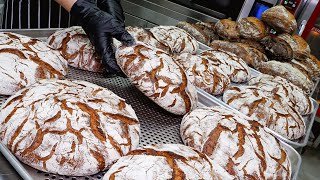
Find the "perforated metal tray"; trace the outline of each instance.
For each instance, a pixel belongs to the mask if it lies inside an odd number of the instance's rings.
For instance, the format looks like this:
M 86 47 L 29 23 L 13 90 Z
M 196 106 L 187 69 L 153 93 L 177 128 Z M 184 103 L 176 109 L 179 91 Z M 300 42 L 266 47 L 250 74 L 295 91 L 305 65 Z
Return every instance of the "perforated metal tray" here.
M 119 77 L 111 78 L 105 78 L 100 74 L 70 68 L 67 78 L 72 79 L 84 80 L 108 88 L 119 96 L 125 99 L 127 103 L 131 105 L 135 111 L 141 123 L 141 135 L 140 146 L 155 144 L 175 143 L 182 144 L 179 131 L 182 116 L 177 116 L 167 112 L 153 102 L 145 96 L 137 89 L 132 85 L 128 79 Z M 11 164 L 24 179 L 44 179 L 48 180 L 55 179 L 101 179 L 105 172 L 101 172 L 95 175 L 82 177 L 73 177 L 56 175 L 36 170 L 22 163 L 14 157 L 14 156 L 4 145 L 0 144 L 0 150 Z M 292 179 L 296 179 L 301 163 L 301 157 L 292 147 L 285 143 L 281 142 L 287 151 L 292 165 Z M 199 90 L 198 92 L 199 100 L 199 106 L 209 106 L 220 105 L 213 97 Z M 0 96 L 0 104 L 4 103 L 8 97 L 4 96 Z

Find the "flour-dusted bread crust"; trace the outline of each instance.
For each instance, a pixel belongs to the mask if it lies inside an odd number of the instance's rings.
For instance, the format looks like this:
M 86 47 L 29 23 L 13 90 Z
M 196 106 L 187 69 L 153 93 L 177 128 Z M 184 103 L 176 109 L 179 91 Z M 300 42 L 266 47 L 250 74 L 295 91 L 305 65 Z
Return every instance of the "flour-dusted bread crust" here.
M 290 13 L 285 7 L 281 5 L 277 5 L 265 11 L 262 15 L 262 21 L 263 21 L 272 27 L 278 32 L 283 32 L 291 34 L 297 29 L 297 23 L 293 14 Z
M 266 74 L 262 74 L 258 76 L 251 79 L 248 83 L 248 85 L 256 86 L 260 88 L 266 92 L 267 93 L 271 93 L 271 95 L 277 94 L 276 95 L 281 98 L 282 98 L 282 101 L 286 101 L 289 105 L 293 107 L 302 115 L 304 115 L 312 113 L 314 107 L 313 106 L 312 99 L 300 88 L 283 78 L 279 76 L 271 76 Z
M 219 36 L 215 33 L 214 29 L 215 23 L 211 22 L 197 22 L 197 23 L 193 25 L 201 29 L 205 35 L 209 38 L 209 41 L 207 45 L 209 45 L 212 41 L 220 39 L 219 38 Z
M 23 88 L 35 83 L 38 79 L 57 78 L 62 77 L 67 74 L 67 62 L 59 53 L 59 52 L 52 49 L 45 43 L 37 39 L 35 39 L 25 36 L 13 33 L 0 33 L 0 95 L 11 95 Z
M 277 37 L 285 41 L 289 44 L 293 51 L 293 57 L 298 60 L 303 61 L 305 61 L 310 55 L 310 51 L 311 51 L 309 46 L 307 42 L 300 36 L 296 35 L 292 35 L 285 33 L 280 35 Z
M 292 60 L 294 56 L 293 50 L 287 41 L 284 40 L 280 38 L 276 37 L 266 36 L 268 37 L 263 38 L 260 42 L 265 49 L 266 54 L 270 60 L 274 60 L 283 61 L 287 62 Z
M 241 37 L 248 39 L 250 39 L 259 40 L 266 36 L 266 28 L 263 22 L 257 18 L 255 17 L 247 17 L 239 20 L 237 24 L 237 28 L 239 32 Z
M 208 60 L 212 63 L 217 67 L 221 69 L 225 74 L 229 76 L 230 80 L 233 82 L 239 83 L 246 82 L 250 77 L 250 71 L 248 65 L 239 57 L 232 53 L 221 50 L 208 50 L 201 53 L 200 56 Z
M 243 48 L 247 51 L 247 53 L 251 58 L 251 63 L 249 64 L 248 65 L 254 68 L 255 68 L 260 64 L 263 62 L 267 62 L 268 60 L 267 56 L 263 53 L 257 49 L 250 46 L 246 44 L 241 43 L 237 43 L 237 45 Z
M 288 155 L 285 150 L 276 138 L 264 130 L 263 126 L 257 122 L 245 117 L 242 115 L 224 107 L 208 107 L 204 108 L 199 108 L 189 113 L 183 118 L 180 129 L 182 139 L 186 145 L 193 147 L 197 150 L 207 154 L 213 161 L 213 165 L 220 166 L 226 171 L 218 172 L 218 175 L 225 176 L 227 174 L 232 177 L 224 179 L 290 179 L 291 173 L 291 167 Z
M 63 57 L 67 60 L 69 65 L 73 67 L 89 71 L 96 72 L 104 72 L 104 67 L 101 59 L 95 52 L 94 46 L 91 43 L 84 30 L 79 26 L 75 26 L 63 29 L 57 31 L 50 36 L 47 41 L 50 46 L 55 49 L 59 51 Z
M 293 66 L 298 69 L 305 74 L 306 74 L 311 80 L 313 76 L 314 76 L 312 67 L 307 63 L 305 62 L 308 60 L 302 61 L 301 61 L 293 59 L 293 60 L 289 63 Z
M 260 64 L 257 68 L 260 72 L 271 75 L 275 76 L 279 76 L 286 79 L 303 90 L 308 94 L 310 94 L 314 86 L 314 84 L 305 73 L 301 72 L 301 71 L 290 64 L 288 63 L 284 63 L 276 61 L 267 61 L 269 62 L 264 62 Z
M 126 154 L 130 151 L 137 148 L 139 141 L 140 127 L 139 122 L 133 109 L 124 100 L 105 88 L 83 81 L 75 81 L 50 79 L 52 80 L 42 80 L 37 83 L 22 90 L 7 100 L 0 112 L 0 139 L 15 156 L 24 163 L 42 171 L 64 175 L 78 176 L 95 174 L 106 169 L 122 156 Z
M 317 59 L 314 55 L 310 55 L 310 57 L 306 59 L 305 63 L 309 65 L 310 68 L 311 66 L 312 72 L 312 77 L 310 78 L 315 79 L 316 79 L 320 78 L 320 60 Z
M 184 30 L 174 26 L 158 26 L 150 29 L 150 31 L 155 38 L 160 42 L 166 45 L 175 53 L 183 53 L 185 52 L 194 54 L 198 51 L 199 47 L 197 40 Z
M 119 179 L 134 180 L 166 180 L 171 179 L 208 180 L 224 179 L 225 177 L 218 176 L 216 172 L 220 168 L 211 162 L 210 158 L 204 154 L 197 151 L 190 147 L 179 144 L 158 144 L 160 145 L 146 146 L 130 152 L 125 156 L 119 159 L 108 171 L 103 178 L 105 180 Z
M 223 20 L 219 20 L 215 25 L 214 29 L 216 34 L 217 34 L 223 39 L 227 40 L 234 41 L 240 38 L 240 34 L 238 29 L 237 28 L 237 23 L 234 21 L 227 19 L 221 19 Z
M 216 67 L 213 62 L 202 57 L 197 55 L 193 55 L 189 53 L 182 53 L 174 58 L 177 63 L 183 68 L 188 77 L 188 80 L 192 83 L 197 87 L 213 95 L 221 95 L 224 91 L 230 84 L 230 80 L 228 76 L 219 68 Z
M 122 70 L 132 82 L 141 91 L 148 97 L 164 109 L 174 114 L 183 115 L 193 109 L 197 106 L 197 94 L 195 86 L 187 79 L 188 77 L 181 67 L 174 61 L 172 57 L 160 50 L 144 44 L 138 43 L 134 46 L 128 47 L 120 47 L 116 53 L 117 62 Z
M 194 37 L 196 40 L 204 44 L 209 44 L 210 41 L 209 36 L 206 35 L 202 29 L 195 25 L 191 24 L 187 22 L 182 21 L 180 22 L 176 25 L 176 26 L 184 30 Z
M 239 87 L 234 87 L 228 88 L 225 92 L 223 96 L 223 101 L 229 105 L 255 120 L 258 121 L 265 126 L 268 127 L 284 137 L 291 140 L 301 138 L 305 133 L 305 124 L 303 119 L 301 115 L 292 107 L 276 93 L 267 93 L 262 89 L 258 87 L 254 86 L 243 86 Z
M 261 45 L 259 41 L 257 41 L 250 39 L 238 39 L 236 42 L 243 44 L 245 44 L 250 47 L 254 48 L 265 54 L 265 48 Z

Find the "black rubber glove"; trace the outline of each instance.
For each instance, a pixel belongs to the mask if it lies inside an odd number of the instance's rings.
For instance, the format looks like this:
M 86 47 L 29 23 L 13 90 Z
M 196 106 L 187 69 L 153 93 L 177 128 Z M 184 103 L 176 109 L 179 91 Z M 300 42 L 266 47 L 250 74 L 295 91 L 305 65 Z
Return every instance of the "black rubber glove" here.
M 123 21 L 119 20 L 114 16 L 107 12 L 101 10 L 95 5 L 95 1 L 91 0 L 77 0 L 71 9 L 71 15 L 75 17 L 78 20 L 79 26 L 80 24 L 88 36 L 91 42 L 94 46 L 96 51 L 101 58 L 105 66 L 106 70 L 109 75 L 113 75 L 114 74 L 123 76 L 123 74 L 116 62 L 112 46 L 112 37 L 114 37 L 125 45 L 130 46 L 134 44 L 135 42 L 132 36 L 125 30 L 125 26 Z
M 111 14 L 113 16 L 118 20 L 122 22 L 124 22 L 125 18 L 123 12 L 122 6 L 121 5 L 120 0 L 97 0 L 97 4 L 100 9 Z

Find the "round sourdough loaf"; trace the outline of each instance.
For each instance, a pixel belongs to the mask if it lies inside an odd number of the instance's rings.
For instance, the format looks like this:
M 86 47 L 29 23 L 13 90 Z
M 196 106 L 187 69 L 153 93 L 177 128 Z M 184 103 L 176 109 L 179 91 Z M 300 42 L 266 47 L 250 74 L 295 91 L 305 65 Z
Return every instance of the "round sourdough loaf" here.
M 290 13 L 285 7 L 281 5 L 277 5 L 265 11 L 264 12 L 261 17 L 263 21 L 272 27 L 277 31 L 279 32 L 283 32 L 291 34 L 297 29 L 297 23 L 293 14 Z
M 279 95 L 275 93 L 267 93 L 262 89 L 258 87 L 254 86 L 242 86 L 240 87 L 234 87 L 228 88 L 225 92 L 223 96 L 223 101 L 232 107 L 255 120 L 258 121 L 265 126 L 268 127 L 279 134 L 288 139 L 298 139 L 305 134 L 305 125 L 304 120 L 300 114 L 292 107 Z
M 163 145 L 146 146 L 130 152 L 125 156 L 119 159 L 108 171 L 103 178 L 104 180 L 119 179 L 142 180 L 160 180 L 177 179 L 200 180 L 198 179 L 207 180 L 213 180 L 229 178 L 228 176 L 217 176 L 217 171 L 222 171 L 223 170 L 212 163 L 209 157 L 195 150 L 190 147 L 179 144 L 161 144 Z
M 250 77 L 250 71 L 248 65 L 238 56 L 230 52 L 222 50 L 218 49 L 220 50 L 211 50 L 203 51 L 200 55 L 201 57 L 210 61 L 210 63 L 213 63 L 215 67 L 217 67 L 221 69 L 225 74 L 229 76 L 230 80 L 233 82 L 239 83 L 246 82 Z
M 3 32 L 5 33 L 0 33 L 0 95 L 11 95 L 23 88 L 28 86 L 34 83 L 40 79 L 53 78 L 58 78 L 62 77 L 67 74 L 67 62 L 59 53 L 59 52 L 52 49 L 45 43 L 37 39 L 35 39 L 25 36 L 13 33 L 7 33 Z
M 84 30 L 79 26 L 75 26 L 63 29 L 57 31 L 50 36 L 47 41 L 50 46 L 55 49 L 59 51 L 63 57 L 67 60 L 69 65 L 73 67 L 89 71 L 96 72 L 104 72 L 104 67 L 101 59 L 95 52 L 94 46 L 91 43 Z
M 234 41 L 240 38 L 240 34 L 238 29 L 237 28 L 237 23 L 234 21 L 227 19 L 223 19 L 221 20 L 220 20 L 215 24 L 214 29 L 215 33 L 223 39 L 227 40 Z
M 248 83 L 248 85 L 255 86 L 259 87 L 260 88 L 267 93 L 271 93 L 270 95 L 274 96 L 275 95 L 282 99 L 281 100 L 286 102 L 291 106 L 295 108 L 301 115 L 304 115 L 312 113 L 314 107 L 312 101 L 311 97 L 306 94 L 303 90 L 285 79 L 279 76 L 273 76 L 265 74 L 262 74 L 258 76 L 251 79 Z
M 267 35 L 266 30 L 266 28 L 263 22 L 257 18 L 255 17 L 248 17 L 240 19 L 237 23 L 237 28 L 239 32 L 241 37 L 248 39 L 260 40 L 261 39 Z
M 290 179 L 291 173 L 291 167 L 288 155 L 285 150 L 276 138 L 264 130 L 263 126 L 257 122 L 245 117 L 241 114 L 226 108 L 216 106 L 218 107 L 211 107 L 199 108 L 185 115 L 181 123 L 180 131 L 182 139 L 186 145 L 193 147 L 197 150 L 203 152 L 211 158 L 215 166 L 220 166 L 225 170 L 217 172 L 217 174 L 225 178 L 227 173 L 231 177 L 223 179 Z
M 174 53 L 183 53 L 185 52 L 194 54 L 198 51 L 199 47 L 197 40 L 184 30 L 174 26 L 158 26 L 150 29 L 150 31 L 157 40 L 162 43 L 169 47 L 172 51 Z
M 153 101 L 166 110 L 174 114 L 183 115 L 193 109 L 197 106 L 197 94 L 195 86 L 189 81 L 186 74 L 183 70 L 173 59 L 173 58 L 161 50 L 138 42 L 136 45 L 129 47 L 121 46 L 116 53 L 116 59 L 118 64 L 122 70 L 137 88 Z
M 125 103 L 125 101 L 107 89 L 84 81 L 74 81 L 50 79 L 52 80 L 42 80 L 20 91 L 16 94 L 8 99 L 0 111 L 0 139 L 15 156 L 24 163 L 39 170 L 51 173 L 74 176 L 79 176 L 95 174 L 106 169 L 122 156 L 126 154 L 130 151 L 137 148 L 139 143 L 140 125 L 135 113 L 131 106 Z
M 308 57 L 309 59 L 310 53 L 311 51 L 309 46 L 307 42 L 300 36 L 296 35 L 292 35 L 285 33 L 280 35 L 277 37 L 287 42 L 290 46 L 293 51 L 293 58 L 295 58 L 296 60 L 305 61 Z
M 197 55 L 193 55 L 189 53 L 182 53 L 174 58 L 177 63 L 183 68 L 187 76 L 191 83 L 192 83 L 197 87 L 211 94 L 215 95 L 219 95 L 223 94 L 224 90 L 230 85 L 230 80 L 228 76 L 219 68 L 215 66 L 213 62 L 202 57 Z

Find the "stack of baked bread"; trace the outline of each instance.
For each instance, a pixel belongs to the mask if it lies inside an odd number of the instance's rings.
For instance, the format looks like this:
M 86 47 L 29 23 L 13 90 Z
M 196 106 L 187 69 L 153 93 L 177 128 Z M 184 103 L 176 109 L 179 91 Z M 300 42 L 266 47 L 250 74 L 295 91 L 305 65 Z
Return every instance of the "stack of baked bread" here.
M 227 19 L 219 20 L 214 26 L 208 23 L 197 23 L 200 24 L 206 24 L 208 29 L 206 32 L 199 28 L 197 24 L 192 24 L 185 22 L 178 23 L 177 26 L 188 31 L 192 35 L 199 41 L 204 42 L 215 50 L 219 50 L 227 52 L 231 52 L 242 58 L 247 64 L 263 73 L 280 76 L 290 81 L 301 88 L 309 94 L 312 90 L 314 85 L 313 80 L 320 78 L 320 64 L 318 59 L 310 53 L 310 48 L 307 42 L 300 36 L 293 34 L 296 31 L 297 23 L 293 15 L 284 7 L 279 5 L 265 11 L 262 15 L 262 20 L 252 17 L 243 18 L 237 22 Z M 205 40 L 204 37 L 208 37 L 207 32 L 214 33 L 209 37 L 215 37 L 215 39 Z M 269 35 L 270 28 L 276 30 L 277 34 Z M 216 41 L 217 37 L 225 42 Z

